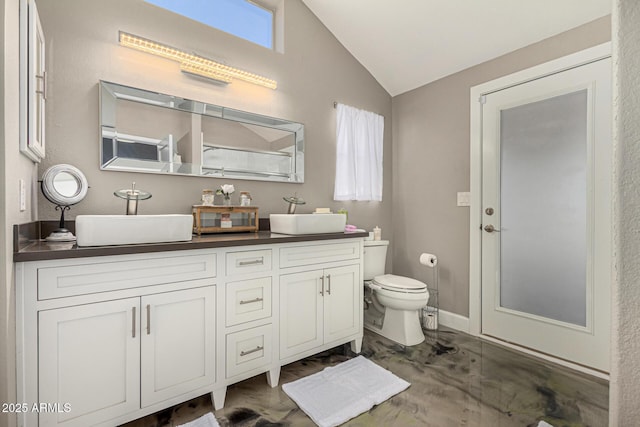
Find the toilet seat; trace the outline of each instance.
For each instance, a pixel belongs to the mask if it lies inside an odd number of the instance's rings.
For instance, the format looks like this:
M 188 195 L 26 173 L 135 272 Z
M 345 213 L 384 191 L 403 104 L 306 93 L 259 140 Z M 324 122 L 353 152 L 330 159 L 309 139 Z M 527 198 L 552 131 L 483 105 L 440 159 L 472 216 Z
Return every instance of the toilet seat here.
M 386 275 L 375 276 L 372 282 L 374 288 L 379 288 L 386 291 L 403 293 L 408 294 L 423 294 L 427 292 L 427 285 L 424 283 L 414 279 L 402 276 L 399 276 L 391 274 L 384 274 Z

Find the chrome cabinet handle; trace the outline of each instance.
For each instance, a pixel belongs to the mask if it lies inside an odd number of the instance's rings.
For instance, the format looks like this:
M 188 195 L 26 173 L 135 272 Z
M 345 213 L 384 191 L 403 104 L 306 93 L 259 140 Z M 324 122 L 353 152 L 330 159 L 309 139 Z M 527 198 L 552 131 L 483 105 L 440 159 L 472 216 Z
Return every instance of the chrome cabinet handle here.
M 136 336 L 136 306 L 132 307 L 132 338 L 135 338 Z
M 240 354 L 241 357 L 263 350 L 265 348 L 262 346 L 257 346 L 257 347 L 251 350 L 245 351 L 241 351 Z
M 238 262 L 238 266 L 260 265 L 261 265 L 264 263 L 264 259 L 263 258 L 259 258 L 261 259 L 258 259 L 250 261 L 240 261 Z
M 484 227 L 484 231 L 489 232 L 487 233 L 500 232 L 500 230 L 496 229 L 493 225 L 489 224 Z
M 253 303 L 263 301 L 263 298 L 259 297 L 251 300 L 242 300 L 238 303 L 241 305 Z
M 321 288 L 320 295 L 323 296 L 324 296 L 324 282 L 325 276 L 321 276 L 320 281 L 321 279 Z
M 150 320 L 151 322 L 150 310 L 150 306 L 148 303 L 146 307 L 147 315 L 147 335 L 150 335 L 151 327 Z
M 330 295 L 331 293 L 331 275 L 328 274 L 326 277 L 327 277 L 328 286 L 327 289 L 327 294 Z

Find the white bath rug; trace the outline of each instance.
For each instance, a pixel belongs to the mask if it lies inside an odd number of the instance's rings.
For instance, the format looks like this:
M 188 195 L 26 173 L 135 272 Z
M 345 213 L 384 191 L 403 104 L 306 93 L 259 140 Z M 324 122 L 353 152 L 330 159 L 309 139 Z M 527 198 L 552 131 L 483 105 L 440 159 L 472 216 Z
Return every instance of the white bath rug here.
M 283 385 L 284 392 L 318 425 L 322 427 L 330 427 L 339 425 L 379 404 L 409 387 L 410 384 L 387 370 L 379 366 L 362 356 L 352 359 L 332 367 L 327 367 L 323 371 Z
M 538 427 L 553 427 L 552 425 L 548 423 L 543 420 L 541 420 L 538 425 Z
M 187 423 L 177 426 L 178 427 L 220 427 L 214 415 L 210 412 L 197 419 Z

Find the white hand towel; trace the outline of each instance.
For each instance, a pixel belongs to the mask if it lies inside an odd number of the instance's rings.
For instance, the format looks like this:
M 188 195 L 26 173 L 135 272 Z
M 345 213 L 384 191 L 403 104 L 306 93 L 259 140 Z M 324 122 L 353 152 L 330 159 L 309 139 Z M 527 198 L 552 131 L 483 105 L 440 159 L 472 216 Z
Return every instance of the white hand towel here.
M 214 415 L 210 412 L 197 419 L 187 423 L 177 426 L 178 427 L 220 427 Z

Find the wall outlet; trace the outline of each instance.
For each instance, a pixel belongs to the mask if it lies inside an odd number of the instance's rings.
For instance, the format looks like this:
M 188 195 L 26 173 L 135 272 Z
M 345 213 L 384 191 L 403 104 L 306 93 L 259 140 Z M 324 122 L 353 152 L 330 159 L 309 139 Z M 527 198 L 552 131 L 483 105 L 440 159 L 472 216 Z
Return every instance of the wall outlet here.
M 25 182 L 22 178 L 19 181 L 19 201 L 20 211 L 22 212 L 26 210 L 26 193 Z
M 458 192 L 457 195 L 457 206 L 467 207 L 470 206 L 471 196 L 470 192 Z

